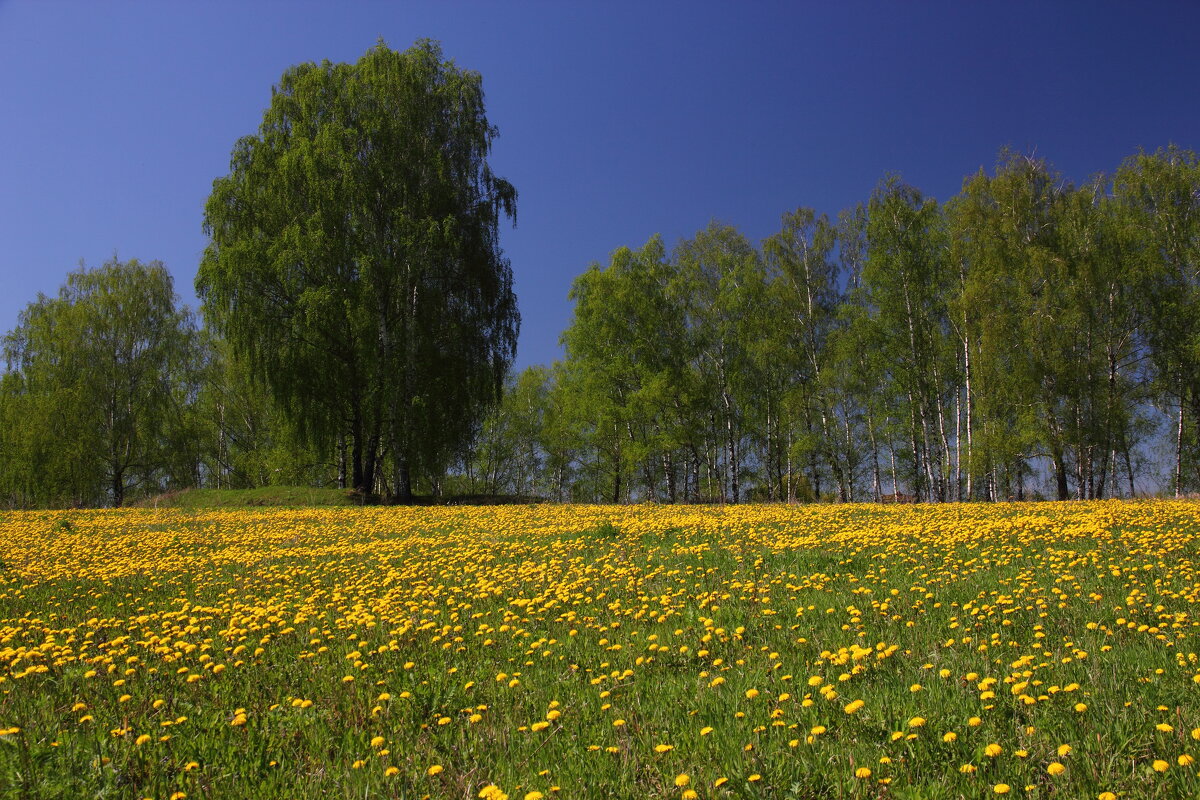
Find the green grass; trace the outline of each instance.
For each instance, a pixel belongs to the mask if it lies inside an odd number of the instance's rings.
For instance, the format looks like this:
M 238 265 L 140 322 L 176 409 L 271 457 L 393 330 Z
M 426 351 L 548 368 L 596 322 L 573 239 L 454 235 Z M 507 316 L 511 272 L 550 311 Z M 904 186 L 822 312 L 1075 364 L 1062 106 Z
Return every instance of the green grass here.
M 982 798 L 1007 785 L 1004 800 L 1096 800 L 1103 793 L 1158 800 L 1200 796 L 1198 769 L 1179 760 L 1199 755 L 1200 506 L 1186 503 L 1101 503 L 1032 506 L 736 508 L 521 507 L 145 509 L 75 512 L 13 513 L 0 522 L 0 800 L 95 797 L 282 798 L 474 798 L 493 782 L 510 798 L 623 798 L 752 800 Z
M 361 505 L 361 498 L 351 490 L 289 486 L 273 486 L 253 489 L 191 489 L 168 493 L 141 501 L 135 505 L 145 508 L 171 508 L 200 509 L 204 508 L 270 506 L 295 508 L 308 507 Z

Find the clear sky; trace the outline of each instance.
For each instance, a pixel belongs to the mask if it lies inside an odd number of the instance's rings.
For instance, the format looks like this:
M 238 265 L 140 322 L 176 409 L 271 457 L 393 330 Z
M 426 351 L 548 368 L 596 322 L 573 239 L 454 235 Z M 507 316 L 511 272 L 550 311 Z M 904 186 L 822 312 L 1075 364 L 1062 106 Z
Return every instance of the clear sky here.
M 991 164 L 1004 144 L 1046 157 L 1073 181 L 1113 168 L 1139 148 L 1152 150 L 1171 142 L 1200 150 L 1200 3 L 1019 2 L 625 3 L 533 3 L 60 2 L 56 0 L 0 0 L 0 330 L 7 330 L 38 292 L 53 293 L 81 260 L 94 267 L 113 255 L 166 262 L 182 297 L 194 306 L 193 279 L 204 244 L 201 213 L 213 179 L 226 173 L 234 140 L 254 131 L 284 68 L 308 60 L 354 61 L 380 37 L 399 50 L 423 36 L 440 40 L 448 57 L 483 74 L 490 120 L 500 128 L 491 164 L 519 189 L 518 225 L 501 240 L 512 262 L 523 320 L 517 365 L 549 362 L 559 356 L 558 336 L 571 315 L 567 293 L 574 276 L 621 245 L 638 246 L 657 231 L 671 243 L 716 219 L 737 225 L 756 242 L 776 230 L 783 211 L 804 205 L 832 214 L 865 198 L 890 171 L 942 200 L 958 192 L 964 175 Z

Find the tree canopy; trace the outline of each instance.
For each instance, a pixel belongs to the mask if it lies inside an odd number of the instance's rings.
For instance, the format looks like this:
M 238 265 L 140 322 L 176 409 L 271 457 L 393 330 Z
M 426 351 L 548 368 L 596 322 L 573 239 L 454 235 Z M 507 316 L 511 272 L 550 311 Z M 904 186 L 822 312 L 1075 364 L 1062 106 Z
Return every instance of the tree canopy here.
M 189 310 L 177 307 L 171 276 L 161 263 L 120 262 L 114 259 L 97 269 L 72 271 L 57 297 L 41 296 L 21 313 L 18 325 L 3 341 L 8 370 L 0 389 L 0 483 L 11 499 L 25 503 L 71 505 L 106 503 L 121 506 L 131 486 L 153 491 L 200 481 L 191 456 L 188 405 L 196 390 L 196 334 Z
M 515 217 L 516 192 L 510 183 L 494 175 L 486 162 L 497 130 L 487 122 L 480 76 L 443 59 L 439 45 L 425 40 L 402 53 L 379 43 L 354 64 L 308 63 L 289 68 L 275 88 L 258 132 L 236 142 L 229 175 L 216 180 L 205 210 L 204 226 L 211 239 L 195 281 L 207 321 L 270 387 L 276 400 L 291 411 L 306 439 L 326 450 L 348 442 L 352 486 L 370 493 L 382 477 L 396 498 L 410 498 L 413 471 L 440 473 L 477 428 L 480 417 L 495 403 L 515 350 L 519 319 L 510 266 L 497 241 L 500 220 Z M 387 463 L 389 474 L 376 475 L 377 465 Z

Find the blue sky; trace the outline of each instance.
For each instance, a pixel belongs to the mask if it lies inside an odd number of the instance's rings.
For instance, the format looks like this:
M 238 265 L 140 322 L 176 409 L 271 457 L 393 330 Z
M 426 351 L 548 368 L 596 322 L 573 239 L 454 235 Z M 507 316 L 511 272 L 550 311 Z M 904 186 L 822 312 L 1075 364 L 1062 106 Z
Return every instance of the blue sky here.
M 965 174 L 992 165 L 1001 145 L 1038 152 L 1074 181 L 1115 168 L 1128 154 L 1173 143 L 1200 149 L 1200 3 L 1011 2 L 733 3 L 282 3 L 72 3 L 53 0 L 0 0 L 0 331 L 40 292 L 53 293 L 81 260 L 94 267 L 113 255 L 166 262 L 185 301 L 195 304 L 192 283 L 203 246 L 202 209 L 214 178 L 226 173 L 234 140 L 256 129 L 278 76 L 291 64 L 312 60 L 354 61 L 381 36 L 398 50 L 425 36 L 440 40 L 448 57 L 483 74 L 489 117 L 500 129 L 491 164 L 519 189 L 518 226 L 501 240 L 512 261 L 523 319 L 517 364 L 545 363 L 559 357 L 558 335 L 571 317 L 567 293 L 574 276 L 621 245 L 638 246 L 656 232 L 672 243 L 715 218 L 738 226 L 755 241 L 774 232 L 784 211 L 804 204 L 830 214 L 866 198 L 885 173 L 894 172 L 941 200 L 956 193 Z

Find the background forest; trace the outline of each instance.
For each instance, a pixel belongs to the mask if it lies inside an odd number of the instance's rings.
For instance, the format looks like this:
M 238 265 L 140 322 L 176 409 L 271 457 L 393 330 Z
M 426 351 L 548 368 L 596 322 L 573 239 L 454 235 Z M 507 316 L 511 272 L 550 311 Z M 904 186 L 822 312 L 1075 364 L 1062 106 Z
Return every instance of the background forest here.
M 562 361 L 509 375 L 502 398 L 486 415 L 443 420 L 450 434 L 440 443 L 435 425 L 405 463 L 418 496 L 504 495 L 557 501 L 682 502 L 1066 499 L 1200 491 L 1200 162 L 1194 152 L 1173 148 L 1131 156 L 1117 171 L 1074 186 L 1040 158 L 1004 151 L 993 172 L 967 176 L 958 195 L 941 204 L 895 177 L 885 178 L 866 202 L 830 218 L 805 207 L 784 214 L 779 231 L 756 246 L 735 228 L 715 222 L 670 247 L 657 236 L 636 249 L 623 246 L 576 278 Z M 348 459 L 369 477 L 368 494 L 396 496 L 388 436 L 374 437 L 365 453 L 348 453 L 350 431 L 316 406 L 287 403 L 263 381 L 259 370 L 181 304 L 162 264 L 116 261 L 71 273 L 57 297 L 38 297 L 4 340 L 5 369 L 0 386 L 0 504 L 8 506 L 114 505 L 183 488 L 248 488 L 272 485 L 354 486 Z M 308 364 L 293 380 L 318 385 L 329 376 Z M 423 355 L 432 376 L 442 355 L 436 346 Z M 451 351 L 461 335 L 450 325 L 441 344 Z

